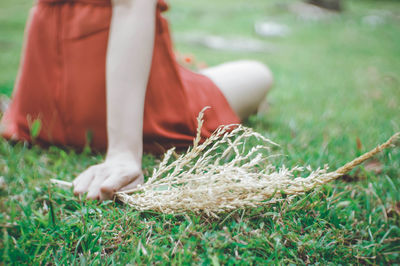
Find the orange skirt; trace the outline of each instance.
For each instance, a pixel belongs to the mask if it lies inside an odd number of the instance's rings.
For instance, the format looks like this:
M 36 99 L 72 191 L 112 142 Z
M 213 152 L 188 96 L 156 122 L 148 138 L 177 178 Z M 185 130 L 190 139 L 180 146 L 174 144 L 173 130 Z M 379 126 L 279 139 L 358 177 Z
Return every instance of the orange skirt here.
M 106 119 L 105 68 L 106 54 L 111 12 L 110 0 L 39 0 L 32 10 L 33 18 L 27 32 L 26 49 L 10 107 L 4 115 L 2 123 L 5 127 L 4 138 L 31 141 L 30 133 L 33 121 L 37 120 L 41 121 L 41 130 L 35 141 L 42 144 L 51 144 L 81 148 L 88 144 L 96 150 L 105 150 L 107 146 Z M 156 12 L 156 32 L 151 71 L 146 94 L 143 131 L 144 151 L 161 152 L 170 146 L 184 147 L 191 144 L 196 133 L 196 118 L 201 109 L 208 105 L 212 108 L 205 112 L 205 121 L 202 131 L 202 136 L 207 137 L 220 125 L 236 123 L 240 121 L 217 86 L 206 76 L 195 73 L 180 66 L 175 60 L 167 21 L 162 17 L 161 12 L 167 10 L 167 4 L 160 0 Z

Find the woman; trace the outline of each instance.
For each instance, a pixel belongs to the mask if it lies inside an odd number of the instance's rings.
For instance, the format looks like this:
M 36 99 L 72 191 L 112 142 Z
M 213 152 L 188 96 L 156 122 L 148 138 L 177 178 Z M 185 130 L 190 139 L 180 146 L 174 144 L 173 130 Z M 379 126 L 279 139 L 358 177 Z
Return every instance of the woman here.
M 257 62 L 245 61 L 230 63 L 204 70 L 201 74 L 192 72 L 179 66 L 174 59 L 167 22 L 160 14 L 168 8 L 162 0 L 106 0 L 39 0 L 31 12 L 27 27 L 24 52 L 11 106 L 4 116 L 5 131 L 3 135 L 8 138 L 30 140 L 30 129 L 33 121 L 40 120 L 42 128 L 36 141 L 45 144 L 50 143 L 81 148 L 89 142 L 94 149 L 107 149 L 106 159 L 103 163 L 90 167 L 73 181 L 75 194 L 87 193 L 89 199 L 110 199 L 116 191 L 129 189 L 143 183 L 141 164 L 143 148 L 148 151 L 155 151 L 157 147 L 179 146 L 189 146 L 196 131 L 196 116 L 204 106 L 212 106 L 206 113 L 202 136 L 207 137 L 221 124 L 237 123 L 255 111 L 272 84 L 271 72 L 265 66 Z

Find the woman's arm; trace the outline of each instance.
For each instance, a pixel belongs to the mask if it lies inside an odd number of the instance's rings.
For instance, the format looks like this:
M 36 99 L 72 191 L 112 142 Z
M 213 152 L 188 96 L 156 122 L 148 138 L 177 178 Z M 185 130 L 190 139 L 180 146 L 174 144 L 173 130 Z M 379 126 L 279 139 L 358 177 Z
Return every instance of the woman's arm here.
M 142 150 L 143 115 L 146 90 L 151 65 L 155 31 L 155 18 L 156 0 L 113 0 L 113 7 L 107 55 L 106 72 L 107 125 L 108 141 L 108 149 L 105 162 L 91 167 L 77 177 L 74 181 L 74 194 L 81 194 L 87 192 L 87 197 L 91 199 L 110 199 L 116 191 L 133 187 L 144 182 L 141 170 Z

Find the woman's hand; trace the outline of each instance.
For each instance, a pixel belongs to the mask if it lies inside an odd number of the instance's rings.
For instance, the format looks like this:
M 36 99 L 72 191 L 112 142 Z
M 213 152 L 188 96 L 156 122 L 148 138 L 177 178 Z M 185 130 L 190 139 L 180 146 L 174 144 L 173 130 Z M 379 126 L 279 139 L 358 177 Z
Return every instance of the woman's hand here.
M 116 191 L 122 191 L 134 188 L 138 185 L 143 183 L 144 180 L 140 165 L 130 156 L 115 155 L 117 156 L 109 157 L 103 163 L 96 165 L 90 167 L 82 173 L 73 181 L 74 191 L 74 195 L 81 195 L 87 192 L 87 199 L 104 200 L 112 199 Z
M 156 0 L 113 0 L 112 17 L 111 21 L 106 62 L 106 87 L 108 148 L 105 162 L 91 167 L 76 178 L 73 183 L 75 194 L 88 193 L 86 198 L 103 200 L 112 198 L 115 192 L 132 188 L 143 183 L 143 176 L 141 170 L 141 161 L 143 149 L 143 118 L 146 89 L 150 72 L 153 50 L 155 31 Z

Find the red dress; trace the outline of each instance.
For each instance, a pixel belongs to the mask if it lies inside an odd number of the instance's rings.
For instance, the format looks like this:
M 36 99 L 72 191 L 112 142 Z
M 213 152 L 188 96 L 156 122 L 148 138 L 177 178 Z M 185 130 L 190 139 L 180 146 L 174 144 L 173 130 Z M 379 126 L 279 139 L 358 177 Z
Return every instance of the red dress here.
M 32 9 L 33 19 L 27 32 L 26 49 L 10 107 L 5 114 L 2 122 L 5 127 L 4 137 L 30 141 L 30 131 L 33 121 L 39 119 L 41 123 L 41 130 L 36 140 L 40 143 L 82 148 L 90 140 L 91 147 L 97 150 L 105 150 L 107 146 L 106 123 L 105 74 L 106 53 L 111 13 L 110 0 L 39 0 L 36 6 Z M 205 114 L 205 121 L 202 131 L 202 136 L 207 137 L 220 125 L 240 122 L 238 118 L 217 86 L 206 76 L 195 73 L 180 66 L 175 60 L 167 21 L 162 17 L 161 12 L 167 10 L 167 4 L 160 0 L 156 12 L 156 35 L 150 76 L 146 93 L 143 131 L 144 151 L 161 152 L 160 147 L 166 148 L 171 146 L 184 147 L 190 145 L 196 133 L 196 118 L 200 110 L 206 106 L 212 107 Z

